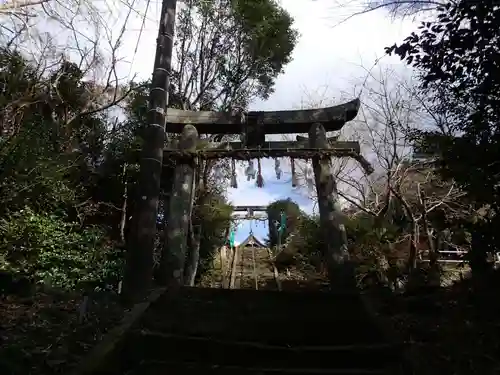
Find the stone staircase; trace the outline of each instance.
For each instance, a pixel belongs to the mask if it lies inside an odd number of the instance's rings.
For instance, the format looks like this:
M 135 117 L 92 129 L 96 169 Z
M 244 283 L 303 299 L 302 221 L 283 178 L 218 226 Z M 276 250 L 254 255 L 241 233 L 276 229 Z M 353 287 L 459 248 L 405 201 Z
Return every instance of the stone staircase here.
M 239 374 L 243 375 L 272 374 L 335 374 L 340 375 L 399 374 L 402 346 L 388 341 L 366 311 L 359 295 L 343 295 L 320 292 L 289 292 L 195 288 L 184 287 L 174 294 L 164 294 L 148 308 L 138 323 L 129 330 L 122 341 L 94 375 L 112 375 L 125 374 L 134 375 Z
M 239 257 L 236 270 L 237 272 L 237 276 L 235 284 L 235 288 L 240 289 L 256 289 L 277 290 L 277 285 L 270 260 L 269 250 L 265 248 L 244 247 L 239 249 Z

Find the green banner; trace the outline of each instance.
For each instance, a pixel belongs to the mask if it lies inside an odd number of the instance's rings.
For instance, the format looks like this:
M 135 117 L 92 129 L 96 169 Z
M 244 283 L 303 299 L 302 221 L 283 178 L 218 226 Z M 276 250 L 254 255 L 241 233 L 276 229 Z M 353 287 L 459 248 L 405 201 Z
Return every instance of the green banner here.
M 280 220 L 280 224 L 279 231 L 281 235 L 285 230 L 286 228 L 286 219 L 287 221 L 286 214 L 283 212 L 281 212 Z
M 235 230 L 233 229 L 230 230 L 229 241 L 229 245 L 232 247 L 234 247 L 235 241 Z

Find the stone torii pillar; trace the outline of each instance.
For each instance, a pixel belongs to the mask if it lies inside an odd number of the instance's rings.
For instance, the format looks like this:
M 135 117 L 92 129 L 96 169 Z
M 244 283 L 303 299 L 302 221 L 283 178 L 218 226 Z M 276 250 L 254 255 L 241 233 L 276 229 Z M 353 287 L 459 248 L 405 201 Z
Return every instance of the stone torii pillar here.
M 195 176 L 195 172 L 196 168 L 194 163 L 188 164 L 184 162 L 175 167 L 172 191 L 169 203 L 167 221 L 165 227 L 165 240 L 160 263 L 160 272 L 159 283 L 175 287 L 178 287 L 184 284 L 184 272 L 187 249 L 187 236 L 193 207 Z M 179 149 L 182 151 L 195 152 L 198 139 L 198 133 L 196 128 L 191 125 L 185 125 L 179 143 Z
M 340 292 L 347 291 L 353 291 L 356 286 L 354 272 L 354 268 L 349 256 L 346 230 L 342 220 L 342 215 L 336 181 L 331 170 L 331 158 L 327 158 L 313 157 L 312 161 L 313 165 L 320 217 L 320 225 L 325 248 L 324 248 L 327 264 L 330 283 L 331 288 Z M 316 123 L 311 126 L 309 133 L 309 146 L 313 149 L 328 149 L 329 147 L 325 129 L 322 124 Z

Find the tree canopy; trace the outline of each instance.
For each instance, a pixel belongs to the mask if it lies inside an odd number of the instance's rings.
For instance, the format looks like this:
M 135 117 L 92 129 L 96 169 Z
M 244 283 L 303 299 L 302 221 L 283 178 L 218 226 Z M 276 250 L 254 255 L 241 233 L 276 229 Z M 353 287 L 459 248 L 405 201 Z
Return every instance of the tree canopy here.
M 497 225 L 499 205 L 500 151 L 500 106 L 499 50 L 500 36 L 497 25 L 500 20 L 500 8 L 495 1 L 472 2 L 468 1 L 448 2 L 437 9 L 438 13 L 435 20 L 422 23 L 418 31 L 413 33 L 400 45 L 395 45 L 387 49 L 387 53 L 394 53 L 418 70 L 422 90 L 431 98 L 433 110 L 444 119 L 439 129 L 433 131 L 419 130 L 413 135 L 420 148 L 437 152 L 441 155 L 439 161 L 443 175 L 447 178 L 453 178 L 469 195 L 476 205 L 488 205 L 492 211 L 492 215 L 476 228 L 474 241 L 482 253 L 497 248 L 499 241 L 492 228 Z
M 172 82 L 185 107 L 196 109 L 225 109 L 235 107 L 246 108 L 251 100 L 255 98 L 266 99 L 272 93 L 275 79 L 283 71 L 283 67 L 291 61 L 291 54 L 296 44 L 298 35 L 293 26 L 293 19 L 275 0 L 220 0 L 212 1 L 194 0 L 179 11 L 175 41 L 175 52 L 178 62 L 173 66 L 174 73 Z

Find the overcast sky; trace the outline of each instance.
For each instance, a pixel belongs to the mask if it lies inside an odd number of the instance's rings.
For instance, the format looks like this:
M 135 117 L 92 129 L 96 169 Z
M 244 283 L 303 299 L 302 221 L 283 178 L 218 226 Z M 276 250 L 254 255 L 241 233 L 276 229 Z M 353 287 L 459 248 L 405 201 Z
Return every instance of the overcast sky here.
M 309 105 L 317 103 L 332 104 L 349 100 L 359 95 L 359 88 L 352 83 L 361 80 L 383 54 L 384 47 L 400 41 L 416 27 L 411 21 L 391 21 L 383 10 L 354 17 L 338 26 L 341 21 L 361 9 L 362 0 L 281 0 L 282 4 L 290 13 L 301 36 L 293 53 L 293 60 L 277 80 L 275 93 L 266 101 L 252 103 L 250 110 L 274 110 L 299 108 L 304 102 Z M 116 39 L 125 23 L 126 29 L 119 55 L 120 59 L 119 74 L 122 79 L 130 79 L 135 74 L 140 79 L 151 78 L 153 66 L 161 0 L 142 1 L 138 0 L 94 0 L 90 3 L 102 7 L 101 17 L 113 32 Z M 289 170 L 283 161 L 285 175 L 278 182 L 274 174 L 274 161 L 263 161 L 265 188 L 256 188 L 254 180 L 247 182 L 242 174 L 243 168 L 239 169 L 239 189 L 229 189 L 229 198 L 234 205 L 265 205 L 277 199 L 291 197 L 306 211 L 311 212 L 313 207 L 305 192 L 294 191 L 291 186 Z M 237 231 L 236 240 L 241 242 L 248 234 L 251 223 L 246 223 Z M 262 224 L 253 223 L 254 233 L 261 238 L 267 237 L 267 230 Z M 385 57 L 380 64 L 398 64 L 397 60 Z M 63 31 L 58 38 L 62 46 L 66 43 Z M 54 27 L 48 20 L 45 27 L 49 29 Z M 85 34 L 85 25 L 77 31 Z M 98 35 L 102 40 L 105 35 Z
M 266 110 L 290 109 L 300 107 L 302 99 L 310 104 L 316 101 L 340 103 L 341 99 L 350 99 L 359 94 L 359 88 L 355 89 L 353 82 L 366 75 L 365 68 L 370 69 L 378 58 L 382 56 L 385 47 L 401 40 L 413 30 L 414 26 L 410 21 L 398 21 L 391 23 L 383 11 L 357 16 L 338 26 L 336 24 L 360 9 L 350 1 L 351 6 L 345 8 L 334 6 L 336 1 L 328 0 L 309 1 L 305 0 L 283 0 L 282 4 L 290 12 L 301 35 L 297 46 L 293 54 L 293 60 L 285 69 L 285 73 L 277 79 L 276 91 L 268 101 L 254 103 L 252 109 Z M 240 176 L 238 189 L 230 189 L 229 198 L 236 204 L 267 204 L 277 199 L 291 197 L 305 210 L 311 212 L 313 208 L 310 199 L 304 198 L 305 194 L 294 192 L 290 182 L 291 177 L 285 175 L 281 181 L 277 181 L 274 175 L 273 161 L 269 160 L 264 170 L 265 187 L 261 189 L 255 187 L 254 181 L 248 182 Z M 246 223 L 237 231 L 236 240 L 241 241 L 248 233 L 251 223 Z M 266 237 L 267 229 L 260 223 L 254 223 L 253 230 L 260 237 Z M 384 58 L 382 62 L 394 64 L 395 60 Z
M 274 110 L 299 108 L 304 101 L 311 105 L 315 102 L 337 103 L 354 98 L 359 94 L 359 88 L 355 88 L 353 82 L 366 75 L 366 69 L 372 68 L 376 60 L 382 56 L 385 47 L 402 40 L 416 27 L 411 21 L 391 21 L 383 10 L 354 17 L 343 23 L 348 16 L 360 10 L 362 1 L 345 1 L 343 7 L 341 2 L 334 0 L 281 0 L 282 5 L 291 13 L 300 34 L 299 41 L 293 53 L 293 59 L 276 82 L 276 92 L 266 101 L 258 101 L 251 104 L 251 110 Z M 295 191 L 291 188 L 289 169 L 284 165 L 285 173 L 281 180 L 276 180 L 273 160 L 263 161 L 265 188 L 256 188 L 254 180 L 247 182 L 243 175 L 243 166 L 238 171 L 238 189 L 229 189 L 228 196 L 234 205 L 265 205 L 278 199 L 290 197 L 309 213 L 313 210 L 312 202 L 303 191 Z M 133 66 L 128 72 L 138 74 L 143 78 L 149 78 L 152 71 L 157 29 L 159 2 L 153 8 L 148 10 L 148 18 L 137 51 L 135 47 L 141 23 L 139 18 L 129 22 L 127 29 L 127 56 L 133 56 Z M 258 237 L 263 238 L 267 237 L 267 227 L 259 222 L 241 224 L 236 234 L 236 241 L 240 242 L 247 236 L 251 227 Z M 385 57 L 380 63 L 393 64 L 398 62 Z

